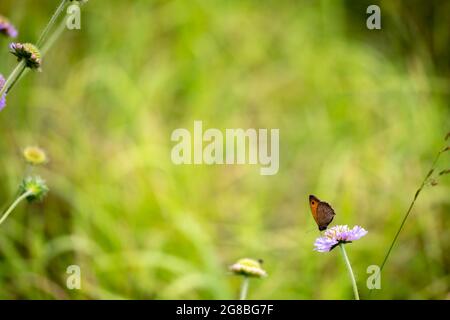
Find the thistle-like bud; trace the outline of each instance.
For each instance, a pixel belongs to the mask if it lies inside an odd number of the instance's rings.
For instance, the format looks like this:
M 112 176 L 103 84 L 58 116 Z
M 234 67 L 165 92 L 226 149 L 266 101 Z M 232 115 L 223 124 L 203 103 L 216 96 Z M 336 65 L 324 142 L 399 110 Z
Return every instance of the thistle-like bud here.
M 48 162 L 48 158 L 44 150 L 38 147 L 34 146 L 28 146 L 30 147 L 26 147 L 23 151 L 23 156 L 26 162 L 32 165 L 40 165 L 44 164 Z
M 0 15 L 0 34 L 2 34 L 8 37 L 14 38 L 17 37 L 18 33 L 17 29 L 12 25 L 8 19 Z
M 249 277 L 254 277 L 259 278 L 266 277 L 267 275 L 266 271 L 262 268 L 262 260 L 256 260 L 248 258 L 244 258 L 239 260 L 234 264 L 230 266 L 229 270 L 235 274 L 235 275 L 239 275 Z
M 6 94 L 3 94 L 0 98 L 0 112 L 6 105 Z M 6 82 L 4 77 L 0 74 L 0 90 L 2 89 Z
M 10 52 L 18 58 L 18 61 L 25 60 L 26 66 L 31 69 L 35 69 L 40 71 L 41 63 L 42 62 L 41 58 L 41 54 L 38 48 L 34 45 L 30 43 L 11 43 L 9 47 L 10 48 Z
M 30 194 L 25 198 L 30 202 L 31 202 L 35 200 L 42 200 L 48 192 L 49 190 L 47 186 L 45 181 L 40 177 L 38 176 L 34 176 L 36 177 L 26 177 L 22 182 L 20 186 L 20 192 L 22 195 L 26 193 Z

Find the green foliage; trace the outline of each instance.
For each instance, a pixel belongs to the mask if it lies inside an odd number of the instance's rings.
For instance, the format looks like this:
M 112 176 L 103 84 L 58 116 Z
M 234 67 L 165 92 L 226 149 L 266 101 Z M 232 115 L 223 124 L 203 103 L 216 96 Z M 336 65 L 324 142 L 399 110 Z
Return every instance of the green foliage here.
M 363 300 L 368 296 L 366 267 L 381 262 L 416 190 L 449 129 L 448 81 L 436 75 L 427 55 L 419 50 L 407 57 L 385 53 L 375 37 L 354 37 L 345 26 L 353 21 L 342 1 L 157 1 L 139 0 L 129 1 L 90 1 L 82 10 L 82 30 L 67 31 L 42 60 L 43 73 L 27 73 L 8 98 L 8 105 L 0 114 L 1 141 L 0 203 L 10 203 L 25 172 L 19 149 L 27 145 L 39 145 L 47 151 L 52 162 L 40 171 L 52 191 L 42 203 L 19 207 L 0 230 L 0 298 L 47 298 L 228 299 L 237 297 L 241 280 L 229 275 L 227 267 L 241 257 L 262 258 L 269 277 L 251 282 L 250 299 L 351 299 L 353 295 L 346 270 L 338 251 L 327 254 L 313 252 L 313 243 L 318 234 L 308 206 L 308 194 L 315 194 L 332 205 L 337 214 L 332 224 L 363 225 L 369 235 L 346 247 Z M 449 291 L 449 178 L 444 175 L 438 186 L 423 191 L 382 274 L 382 289 L 371 296 L 377 298 L 446 298 Z M 170 159 L 170 133 L 177 128 L 191 128 L 194 120 L 203 120 L 204 126 L 219 128 L 280 128 L 280 172 L 274 176 L 260 176 L 258 166 L 174 166 Z M 1 13 L 9 16 L 21 32 L 19 40 L 34 42 L 54 9 L 55 1 L 7 0 L 0 4 Z M 82 290 L 66 290 L 66 267 L 75 264 L 81 266 Z M 0 37 L 0 69 L 4 75 L 12 69 L 16 60 L 7 53 L 7 41 Z M 448 153 L 437 166 L 439 171 L 448 169 Z M 376 31 L 396 36 L 393 27 Z

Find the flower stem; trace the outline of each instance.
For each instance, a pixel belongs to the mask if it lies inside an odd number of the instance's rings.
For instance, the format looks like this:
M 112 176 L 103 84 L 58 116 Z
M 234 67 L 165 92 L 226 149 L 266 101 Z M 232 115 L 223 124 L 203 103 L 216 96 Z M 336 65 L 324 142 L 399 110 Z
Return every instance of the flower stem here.
M 348 270 L 348 272 L 350 276 L 353 288 L 355 299 L 356 300 L 360 300 L 357 286 L 353 271 L 344 246 L 344 244 L 340 244 L 339 246 L 341 250 L 342 254 Z
M 244 276 L 243 281 L 241 287 L 240 296 L 240 300 L 246 300 L 248 291 L 249 283 L 249 278 L 246 276 Z
M 26 67 L 25 63 L 23 60 L 24 64 L 19 70 L 17 76 L 15 76 L 13 80 L 12 80 L 10 85 L 8 86 L 6 90 L 6 94 L 8 94 L 13 87 L 18 81 L 19 80 L 26 69 Z
M 59 24 L 49 39 L 42 46 L 41 51 L 41 55 L 44 56 L 53 45 L 56 41 L 66 29 L 67 23 L 68 18 L 66 16 Z M 86 3 L 83 2 L 78 3 L 78 4 L 80 8 Z
M 17 65 L 8 77 L 0 91 L 0 97 L 4 95 L 3 94 L 7 93 L 16 82 L 17 80 L 21 75 L 25 69 L 26 68 L 26 64 L 25 60 L 21 60 Z
M 18 204 L 29 196 L 33 194 L 33 193 L 31 190 L 24 193 L 18 197 L 16 199 L 12 204 L 6 211 L 3 215 L 0 220 L 0 225 L 3 223 L 10 214 L 17 206 Z
M 36 44 L 38 48 L 42 45 L 51 29 L 56 22 L 58 18 L 63 11 L 68 0 L 62 0 L 60 4 L 53 15 L 45 28 L 41 34 Z
M 44 56 L 53 45 L 60 36 L 65 31 L 66 27 L 67 18 L 65 17 L 60 23 L 57 27 L 53 33 L 48 39 L 44 45 L 42 45 L 41 51 L 41 55 Z

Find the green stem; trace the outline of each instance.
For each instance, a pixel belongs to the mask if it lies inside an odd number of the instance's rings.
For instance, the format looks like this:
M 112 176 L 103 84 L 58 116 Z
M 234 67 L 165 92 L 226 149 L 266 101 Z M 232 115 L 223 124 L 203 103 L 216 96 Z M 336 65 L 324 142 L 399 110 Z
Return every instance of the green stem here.
M 348 270 L 349 276 L 350 276 L 353 288 L 354 296 L 355 296 L 355 300 L 360 300 L 357 286 L 353 271 L 344 246 L 346 246 L 344 244 L 340 244 L 339 246 L 341 250 L 342 254 Z
M 249 278 L 246 276 L 245 275 L 241 286 L 240 296 L 240 300 L 246 300 L 248 292 L 249 282 Z
M 15 84 L 17 80 L 26 68 L 26 62 L 22 59 L 17 65 L 8 77 L 0 91 L 0 98 L 4 94 L 8 92 L 9 92 L 10 88 Z
M 67 18 L 64 18 L 57 27 L 55 31 L 45 44 L 45 45 L 42 46 L 41 51 L 41 55 L 44 56 L 53 45 L 56 41 L 59 38 L 66 28 L 67 24 Z M 79 3 L 78 4 L 80 8 L 86 3 L 81 2 Z
M 393 240 L 390 245 L 381 265 L 379 275 L 378 273 L 377 280 L 381 275 L 381 273 L 387 261 L 396 242 L 403 227 L 413 208 L 418 197 L 425 186 L 428 180 L 434 172 L 436 165 L 440 157 L 443 152 L 447 151 L 447 148 L 445 148 L 439 151 L 434 160 L 429 171 L 423 180 L 420 186 L 416 192 L 410 205 L 401 223 L 399 228 L 396 233 Z M 372 294 L 373 290 L 371 290 L 368 297 Z
M 44 56 L 53 45 L 56 41 L 59 38 L 66 28 L 66 23 L 67 19 L 65 18 L 64 18 L 57 27 L 55 31 L 42 47 L 41 50 L 41 55 Z
M 7 88 L 6 90 L 6 94 L 8 94 L 10 91 L 18 81 L 21 77 L 26 69 L 26 65 L 24 65 L 19 71 L 17 75 L 18 76 L 15 76 L 11 83 Z
M 27 191 L 18 197 L 6 211 L 0 220 L 0 225 L 5 221 L 12 211 L 16 208 L 18 204 L 29 196 L 33 194 L 33 192 L 31 191 Z
M 60 4 L 51 18 L 49 22 L 41 34 L 36 44 L 38 48 L 42 45 L 51 29 L 63 11 L 65 7 L 68 0 L 62 0 Z

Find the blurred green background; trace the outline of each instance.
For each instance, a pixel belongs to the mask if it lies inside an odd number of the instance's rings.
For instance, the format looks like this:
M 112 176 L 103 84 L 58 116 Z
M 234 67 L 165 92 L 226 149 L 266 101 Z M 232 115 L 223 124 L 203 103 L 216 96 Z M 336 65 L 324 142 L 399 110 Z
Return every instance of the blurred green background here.
M 366 282 L 368 265 L 380 264 L 414 194 L 436 154 L 445 145 L 444 136 L 450 130 L 449 31 L 450 1 L 252 1 L 238 0 L 136 1 L 90 1 L 82 10 L 82 30 L 66 31 L 44 59 L 43 73 L 28 73 L 8 97 L 8 106 L 0 114 L 0 204 L 4 210 L 13 200 L 26 168 L 20 152 L 26 145 L 38 145 L 48 151 L 51 163 L 35 171 L 46 179 L 51 190 L 43 203 L 21 204 L 0 228 L 0 299 L 232 299 L 238 296 L 240 279 L 228 274 L 227 267 L 241 257 L 263 258 L 269 278 L 250 282 L 250 299 L 351 299 L 353 295 L 345 266 L 338 250 L 327 253 L 313 252 L 313 241 L 319 235 L 309 209 L 307 195 L 314 194 L 330 203 L 337 213 L 333 224 L 361 225 L 369 231 L 367 236 L 347 247 L 363 299 L 369 298 Z M 441 177 L 438 186 L 427 188 L 421 195 L 382 274 L 382 288 L 369 297 L 385 299 L 446 299 L 450 297 L 450 218 L 449 177 Z M 280 128 L 280 170 L 276 176 L 259 176 L 259 166 L 175 166 L 170 160 L 171 132 L 178 127 L 192 129 L 194 120 L 202 120 L 205 128 Z M 9 17 L 20 30 L 19 42 L 35 42 L 59 1 L 1 0 L 0 13 Z M 377 2 L 382 9 L 382 31 L 366 30 L 366 7 Z M 79 264 L 82 275 L 82 290 L 66 289 L 66 267 Z M 0 38 L 0 72 L 6 76 L 16 63 L 7 50 L 8 38 Z M 437 165 L 439 170 L 449 168 L 448 152 Z

